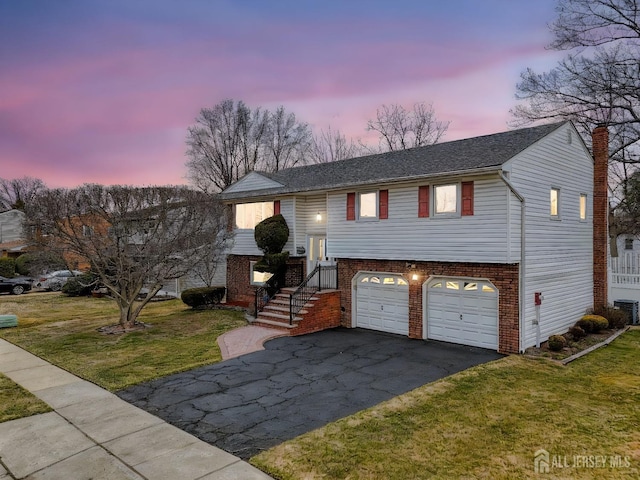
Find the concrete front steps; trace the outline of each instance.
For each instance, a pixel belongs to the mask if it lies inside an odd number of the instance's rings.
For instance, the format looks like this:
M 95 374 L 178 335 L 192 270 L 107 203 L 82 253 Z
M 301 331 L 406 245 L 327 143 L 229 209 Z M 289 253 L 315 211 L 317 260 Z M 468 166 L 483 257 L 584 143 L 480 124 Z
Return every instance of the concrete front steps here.
M 315 293 L 293 319 L 290 324 L 290 295 L 297 289 L 293 288 L 283 288 L 264 308 L 251 323 L 256 325 L 279 329 L 285 331 L 290 335 L 299 335 L 336 327 L 340 325 L 340 290 L 325 290 Z

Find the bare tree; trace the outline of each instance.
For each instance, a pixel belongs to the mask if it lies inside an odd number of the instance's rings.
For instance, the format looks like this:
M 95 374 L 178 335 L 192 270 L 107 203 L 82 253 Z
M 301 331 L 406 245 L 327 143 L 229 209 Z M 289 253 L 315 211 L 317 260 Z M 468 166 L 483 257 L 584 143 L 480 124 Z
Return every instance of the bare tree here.
M 558 17 L 551 27 L 556 37 L 551 48 L 572 51 L 551 71 L 539 74 L 529 68 L 521 74 L 521 81 L 517 86 L 517 99 L 524 101 L 512 110 L 517 126 L 538 121 L 569 119 L 574 121 L 589 145 L 590 133 L 597 124 L 605 123 L 610 128 L 610 153 L 609 184 L 612 201 L 609 226 L 612 255 L 617 256 L 617 235 L 624 233 L 639 233 L 629 230 L 633 224 L 622 220 L 628 182 L 640 164 L 640 5 L 637 0 L 560 0 L 557 8 Z
M 214 192 L 223 190 L 251 171 L 257 170 L 273 172 L 303 163 L 312 140 L 309 125 L 297 121 L 294 114 L 286 112 L 283 106 L 272 112 L 259 108 L 252 110 L 241 101 L 224 100 L 212 108 L 205 108 L 200 111 L 194 126 L 189 127 L 187 137 L 187 167 L 189 180 L 198 188 L 206 192 Z
M 213 196 L 183 187 L 147 187 L 143 188 L 119 186 L 86 185 L 73 189 L 44 190 L 27 206 L 26 213 L 33 241 L 44 249 L 84 260 L 115 299 L 120 311 L 119 323 L 125 330 L 133 327 L 141 310 L 167 281 L 183 276 L 202 259 L 201 248 L 227 236 L 225 212 L 220 202 Z M 143 287 L 149 287 L 148 293 L 143 299 L 140 294 Z
M 407 110 L 399 104 L 383 105 L 377 109 L 376 118 L 368 121 L 367 130 L 378 132 L 379 136 L 379 151 L 393 151 L 434 144 L 439 142 L 448 129 L 450 122 L 444 122 L 437 119 L 432 105 L 424 102 L 415 103 L 412 110 Z
M 24 210 L 26 204 L 30 202 L 39 192 L 46 188 L 44 182 L 39 179 L 26 176 L 18 179 L 6 179 L 0 178 L 0 211 L 13 209 Z
M 188 128 L 187 143 L 187 155 L 189 159 L 187 163 L 188 177 L 194 185 L 205 192 L 220 191 L 232 184 L 247 173 L 254 170 L 262 155 L 268 115 L 259 109 L 252 111 L 242 101 L 224 100 L 212 108 L 203 108 L 196 119 L 196 124 Z
M 305 157 L 311 146 L 312 140 L 311 132 L 308 125 L 297 121 L 295 114 L 286 112 L 281 105 L 274 113 L 268 113 L 265 140 L 266 153 L 262 167 L 267 171 L 274 172 L 287 168 L 293 167 L 305 163 Z
M 313 136 L 313 143 L 309 153 L 312 163 L 326 163 L 355 157 L 365 153 L 360 145 L 351 140 L 347 140 L 345 136 L 338 130 L 333 131 L 330 126 L 326 131 L 322 129 L 319 134 Z

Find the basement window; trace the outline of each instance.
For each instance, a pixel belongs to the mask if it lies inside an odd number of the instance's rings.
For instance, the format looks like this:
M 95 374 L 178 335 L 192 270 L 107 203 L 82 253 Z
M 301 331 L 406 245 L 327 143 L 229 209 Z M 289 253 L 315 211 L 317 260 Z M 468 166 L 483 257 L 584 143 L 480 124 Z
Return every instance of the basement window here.
M 261 286 L 265 284 L 273 275 L 272 273 L 255 271 L 254 268 L 257 262 L 253 261 L 249 263 L 250 265 L 251 285 Z

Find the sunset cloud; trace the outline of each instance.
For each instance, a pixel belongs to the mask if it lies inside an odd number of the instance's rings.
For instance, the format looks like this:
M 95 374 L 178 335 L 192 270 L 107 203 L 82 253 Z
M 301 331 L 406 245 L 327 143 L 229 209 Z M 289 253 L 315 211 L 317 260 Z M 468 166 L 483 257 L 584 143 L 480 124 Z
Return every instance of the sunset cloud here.
M 307 2 L 275 2 L 125 1 L 71 0 L 63 2 L 25 1 L 0 3 L 0 178 L 35 176 L 52 186 L 71 186 L 86 182 L 141 184 L 185 183 L 185 132 L 202 107 L 212 106 L 226 98 L 243 99 L 249 106 L 271 108 L 282 105 L 315 128 L 336 128 L 349 136 L 366 138 L 365 124 L 381 103 L 401 103 L 409 106 L 417 101 L 432 102 L 440 119 L 452 121 L 447 140 L 506 130 L 519 71 L 533 64 L 553 66 L 556 56 L 544 49 L 550 40 L 545 24 L 553 19 L 554 0 L 535 1 L 525 9 L 516 2 L 466 0 L 454 5 L 418 1 L 382 2 Z

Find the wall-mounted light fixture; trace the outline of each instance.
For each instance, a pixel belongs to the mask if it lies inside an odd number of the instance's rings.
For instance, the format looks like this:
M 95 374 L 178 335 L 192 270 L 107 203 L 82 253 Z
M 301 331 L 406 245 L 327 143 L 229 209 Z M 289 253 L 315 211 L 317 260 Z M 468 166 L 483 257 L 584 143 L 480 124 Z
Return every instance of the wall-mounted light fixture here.
M 419 280 L 419 275 L 417 273 L 413 273 L 412 276 L 412 280 L 415 281 Z
M 320 212 L 318 212 L 316 216 L 316 222 L 321 222 L 322 220 L 322 216 Z

